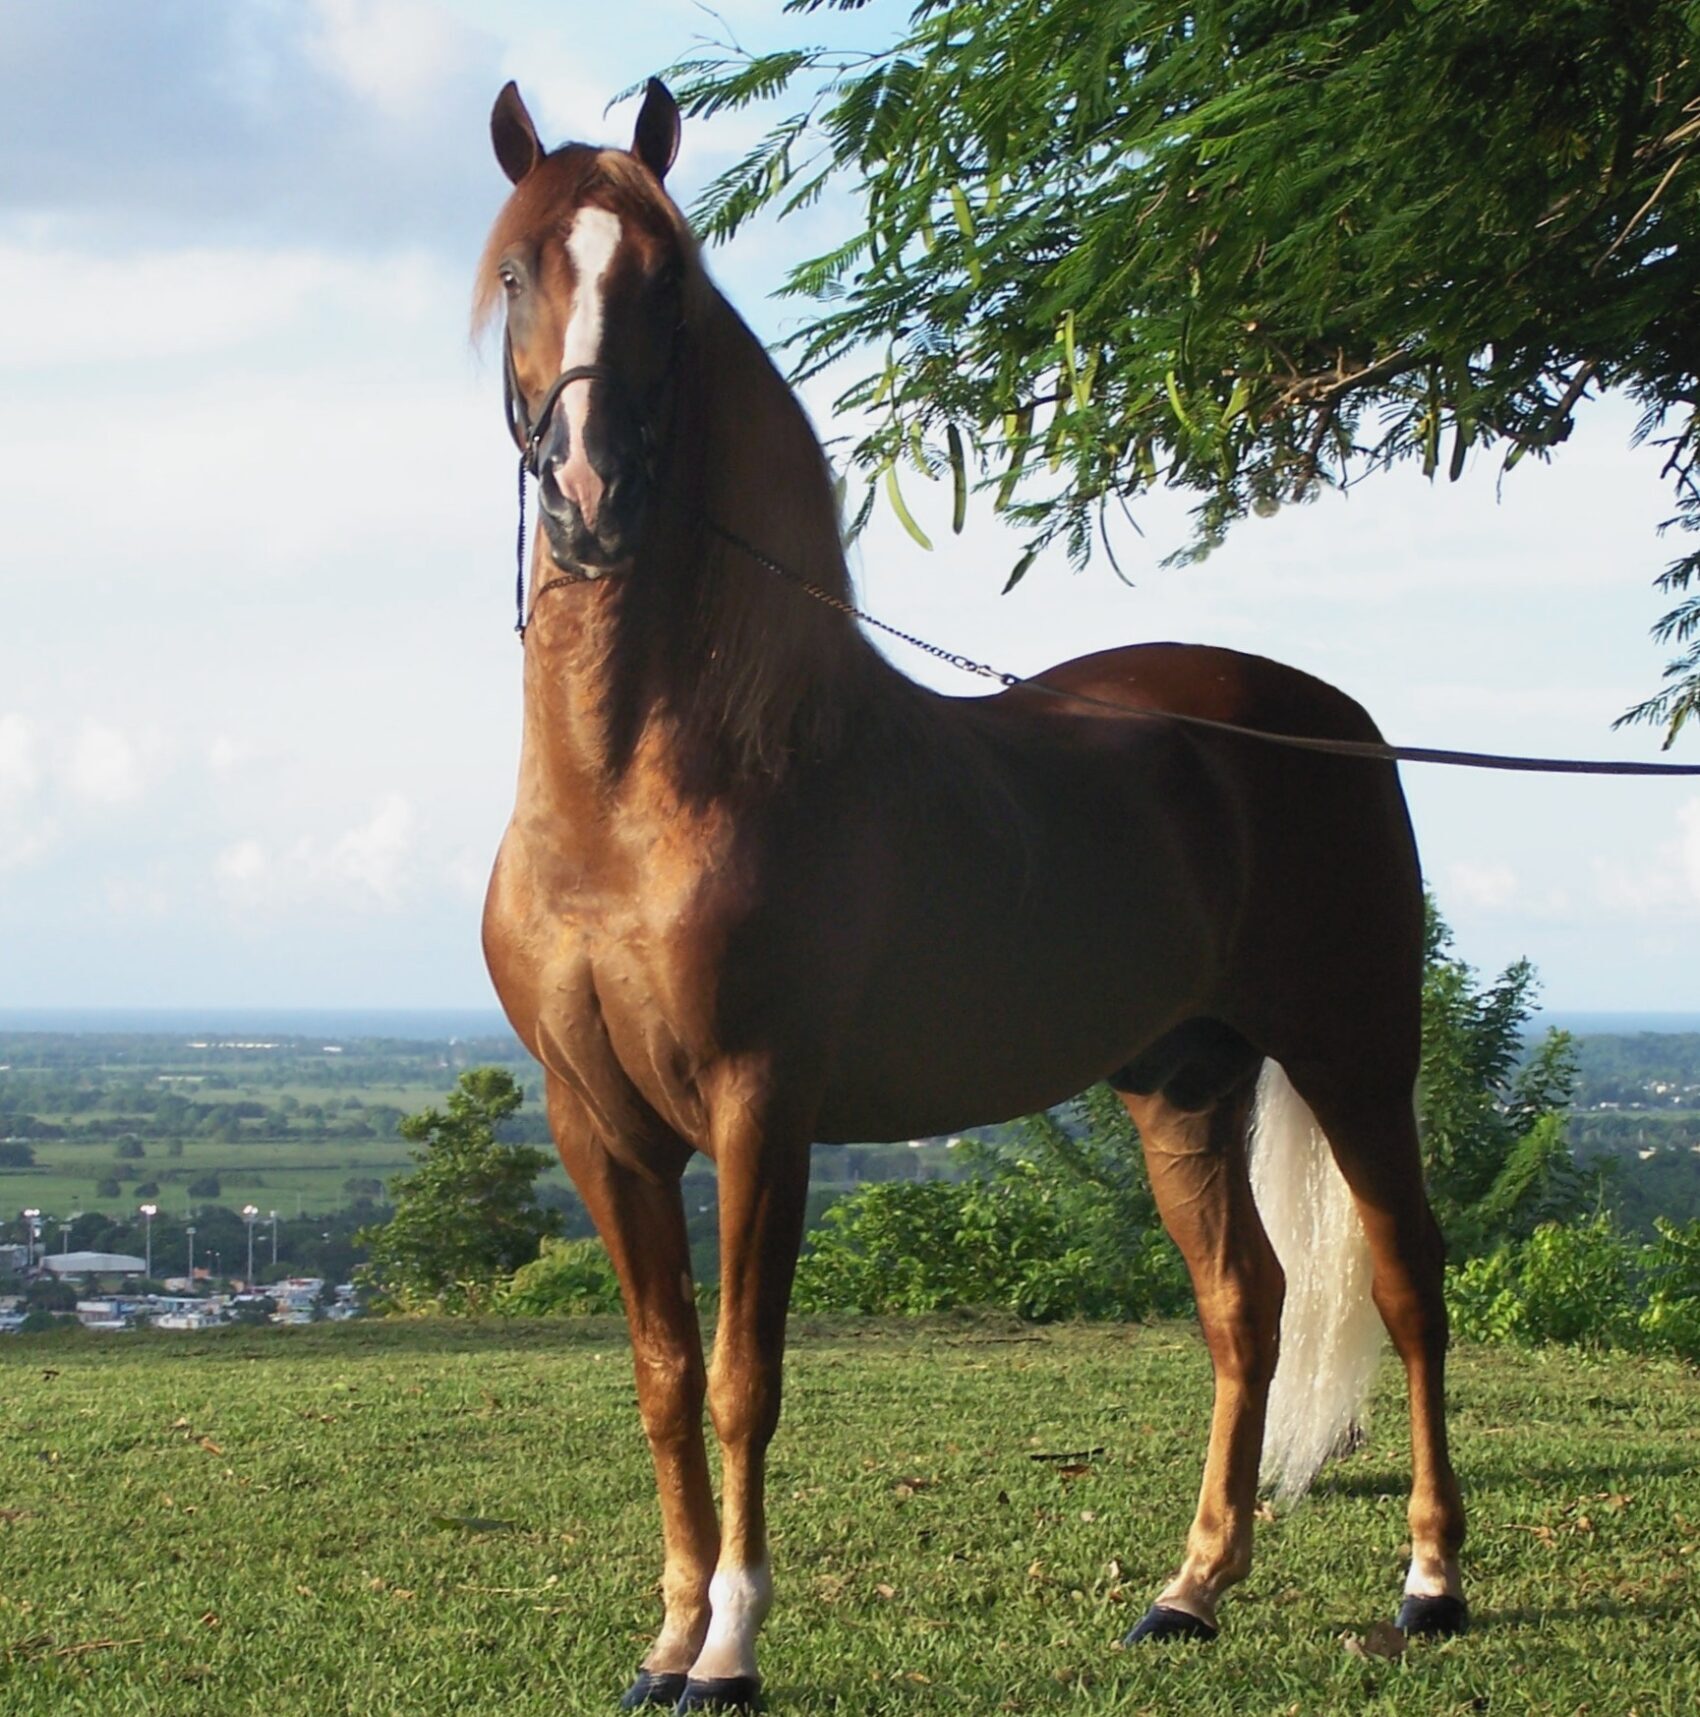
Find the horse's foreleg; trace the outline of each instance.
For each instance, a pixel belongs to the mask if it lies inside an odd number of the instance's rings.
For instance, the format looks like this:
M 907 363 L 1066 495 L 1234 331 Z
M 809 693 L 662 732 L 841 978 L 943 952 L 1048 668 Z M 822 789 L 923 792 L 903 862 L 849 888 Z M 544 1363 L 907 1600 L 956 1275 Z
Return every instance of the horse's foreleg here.
M 682 1199 L 677 1177 L 650 1179 L 621 1164 L 588 1134 L 569 1094 L 552 1086 L 549 1107 L 560 1155 L 605 1245 L 620 1281 L 630 1330 L 639 1407 L 654 1462 L 664 1539 L 663 1626 L 624 1702 L 626 1707 L 676 1702 L 709 1626 L 709 1583 L 718 1553 L 719 1536 L 703 1432 L 705 1372 Z
M 1466 1524 L 1460 1490 L 1449 1456 L 1444 1406 L 1444 1368 L 1449 1326 L 1444 1298 L 1444 1243 L 1425 1194 L 1415 1118 L 1408 1095 L 1392 1094 L 1379 1101 L 1341 1092 L 1338 1076 L 1304 1068 L 1288 1072 L 1317 1117 L 1355 1201 L 1369 1243 L 1373 1267 L 1373 1298 L 1407 1374 L 1412 1434 L 1412 1486 L 1408 1515 L 1413 1552 L 1398 1624 L 1409 1633 L 1451 1634 L 1463 1631 L 1469 1621 L 1458 1563 Z
M 1160 1097 L 1123 1096 L 1141 1134 L 1158 1209 L 1189 1270 L 1215 1378 L 1214 1404 L 1204 1475 L 1182 1567 L 1127 1641 L 1169 1637 L 1212 1637 L 1217 1630 L 1217 1604 L 1223 1592 L 1250 1569 L 1257 1480 L 1269 1387 L 1275 1365 L 1283 1287 L 1283 1276 L 1252 1199 L 1246 1156 L 1246 1130 L 1253 1087 L 1246 1083 L 1203 1112 L 1185 1113 Z
M 720 1306 L 709 1379 L 709 1407 L 722 1452 L 722 1530 L 720 1556 L 711 1587 L 712 1618 L 706 1640 L 691 1669 L 683 1709 L 737 1706 L 753 1703 L 759 1688 L 754 1642 L 772 1599 L 764 1501 L 765 1453 L 779 1420 L 785 1319 L 803 1227 L 809 1151 L 806 1133 L 755 1131 L 747 1118 L 717 1148 L 721 1253 Z

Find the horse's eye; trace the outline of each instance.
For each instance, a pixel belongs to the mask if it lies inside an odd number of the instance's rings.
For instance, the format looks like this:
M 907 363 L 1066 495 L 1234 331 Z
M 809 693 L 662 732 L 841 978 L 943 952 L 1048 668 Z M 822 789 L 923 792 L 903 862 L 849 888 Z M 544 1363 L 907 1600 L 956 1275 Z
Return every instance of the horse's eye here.
M 500 272 L 499 277 L 504 290 L 510 297 L 514 296 L 520 291 L 521 283 L 518 276 L 513 271 L 505 269 Z

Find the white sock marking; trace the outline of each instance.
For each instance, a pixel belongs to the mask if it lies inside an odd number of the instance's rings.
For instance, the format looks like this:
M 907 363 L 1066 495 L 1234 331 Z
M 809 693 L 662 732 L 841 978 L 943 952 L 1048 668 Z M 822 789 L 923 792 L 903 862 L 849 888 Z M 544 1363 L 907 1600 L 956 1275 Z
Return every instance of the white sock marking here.
M 756 1675 L 755 1638 L 772 1602 L 772 1586 L 769 1568 L 764 1564 L 743 1568 L 718 1568 L 710 1584 L 711 1619 L 708 1634 L 690 1674 L 697 1679 L 726 1679 Z

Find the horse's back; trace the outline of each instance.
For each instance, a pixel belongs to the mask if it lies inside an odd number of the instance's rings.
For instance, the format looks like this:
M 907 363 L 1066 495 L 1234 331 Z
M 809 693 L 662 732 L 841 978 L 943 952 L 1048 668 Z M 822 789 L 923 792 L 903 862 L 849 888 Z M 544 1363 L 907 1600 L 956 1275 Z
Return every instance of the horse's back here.
M 1109 716 L 1128 709 L 1171 713 L 1305 737 L 1377 741 L 1381 736 L 1365 709 L 1347 694 L 1308 673 L 1272 659 L 1220 647 L 1172 642 L 1160 642 L 1114 648 L 1067 661 L 1034 677 L 1046 687 L 1070 693 L 1085 701 L 1069 704 L 1076 713 Z M 1017 687 L 1011 699 L 1057 702 L 1044 691 Z

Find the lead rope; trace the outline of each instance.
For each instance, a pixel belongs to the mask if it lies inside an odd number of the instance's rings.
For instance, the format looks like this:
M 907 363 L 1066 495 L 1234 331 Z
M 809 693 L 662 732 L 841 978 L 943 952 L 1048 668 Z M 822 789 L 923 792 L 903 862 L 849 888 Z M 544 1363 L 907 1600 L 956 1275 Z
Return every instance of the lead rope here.
M 958 670 L 994 681 L 1007 689 L 1027 689 L 1059 700 L 1128 716 L 1157 718 L 1299 750 L 1378 761 L 1421 763 L 1520 772 L 1612 776 L 1700 776 L 1700 764 L 1679 764 L 1551 759 L 1391 745 L 1367 741 L 1333 740 L 1272 732 L 1184 712 L 1145 709 L 1046 684 L 1045 680 L 1020 676 L 930 643 L 870 615 L 790 569 L 706 515 L 698 515 L 710 530 L 761 566 L 830 608 L 895 638 Z

